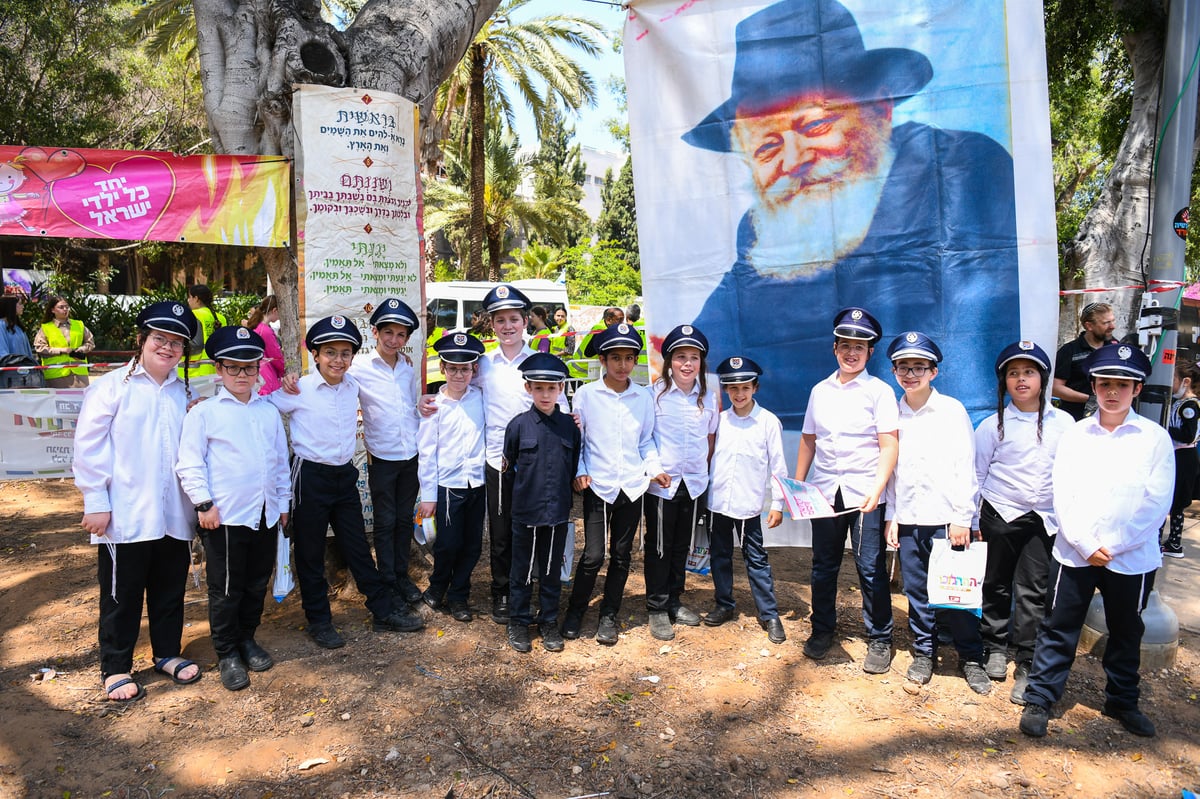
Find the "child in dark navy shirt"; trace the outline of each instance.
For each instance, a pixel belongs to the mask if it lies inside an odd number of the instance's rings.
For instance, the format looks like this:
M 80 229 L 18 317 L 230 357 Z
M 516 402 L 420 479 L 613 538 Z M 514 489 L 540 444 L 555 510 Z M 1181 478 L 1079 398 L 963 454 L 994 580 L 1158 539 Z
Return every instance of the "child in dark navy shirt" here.
M 536 353 L 519 364 L 534 406 L 513 418 L 506 427 L 503 448 L 504 465 L 513 486 L 512 517 L 512 564 L 510 574 L 508 643 L 517 652 L 531 651 L 529 625 L 534 622 L 531 609 L 531 578 L 536 575 L 539 582 L 539 611 L 537 621 L 545 650 L 559 652 L 565 645 L 557 624 L 561 585 L 561 567 L 567 534 L 567 524 L 572 505 L 572 479 L 578 466 L 582 444 L 582 436 L 572 417 L 562 412 L 556 404 L 569 371 L 560 359 L 547 353 Z

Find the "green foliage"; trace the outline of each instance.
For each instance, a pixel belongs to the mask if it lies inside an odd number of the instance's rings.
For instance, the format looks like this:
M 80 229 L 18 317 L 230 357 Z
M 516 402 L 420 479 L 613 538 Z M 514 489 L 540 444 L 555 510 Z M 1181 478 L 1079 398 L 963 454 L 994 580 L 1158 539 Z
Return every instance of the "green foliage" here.
M 632 163 L 632 158 L 627 158 L 617 179 L 613 180 L 611 169 L 607 172 L 602 193 L 602 209 L 596 223 L 596 234 L 601 241 L 613 241 L 628 254 L 629 262 L 634 269 L 640 269 Z
M 575 134 L 575 128 L 567 128 L 560 114 L 554 108 L 551 121 L 547 126 L 547 133 L 540 139 L 539 150 L 529 163 L 533 176 L 534 198 L 540 201 L 565 205 L 570 204 L 578 205 L 583 197 L 582 186 L 586 175 L 579 144 L 570 144 Z M 549 244 L 560 246 L 576 246 L 589 234 L 590 225 L 584 212 L 563 219 L 559 230 L 545 237 Z
M 523 251 L 515 249 L 509 256 L 516 262 L 506 270 L 505 280 L 534 279 L 544 279 L 553 280 L 557 279 L 564 261 L 563 253 L 558 249 L 537 243 L 533 243 Z
M 465 279 L 465 273 L 463 268 L 441 258 L 434 264 L 433 275 L 434 282 L 440 282 L 459 281 Z
M 598 305 L 624 305 L 641 295 L 641 274 L 631 264 L 631 254 L 624 250 L 616 242 L 602 241 L 595 245 L 583 245 L 571 248 L 563 253 L 562 262 L 567 270 L 567 290 L 571 303 Z

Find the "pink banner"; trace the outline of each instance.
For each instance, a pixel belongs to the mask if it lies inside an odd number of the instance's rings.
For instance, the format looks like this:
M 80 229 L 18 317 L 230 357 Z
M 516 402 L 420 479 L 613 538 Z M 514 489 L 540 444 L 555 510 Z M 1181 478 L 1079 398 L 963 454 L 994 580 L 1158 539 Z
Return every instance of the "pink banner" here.
M 280 247 L 288 246 L 290 164 L 286 158 L 262 156 L 182 156 L 161 152 L 0 146 L 0 235 L 145 240 Z

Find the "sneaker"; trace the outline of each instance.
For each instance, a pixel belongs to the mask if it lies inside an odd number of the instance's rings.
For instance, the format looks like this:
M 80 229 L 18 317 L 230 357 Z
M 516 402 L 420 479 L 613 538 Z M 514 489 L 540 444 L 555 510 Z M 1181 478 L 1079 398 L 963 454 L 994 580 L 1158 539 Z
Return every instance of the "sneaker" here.
M 561 629 L 561 633 L 564 639 L 573 640 L 579 638 L 583 614 L 578 612 L 569 610 L 565 616 Z
M 893 655 L 891 643 L 884 640 L 870 640 L 868 650 L 863 663 L 863 672 L 870 674 L 882 674 L 889 671 Z
M 600 618 L 596 634 L 596 639 L 599 643 L 610 646 L 616 644 L 619 636 L 617 624 L 615 618 L 610 615 L 605 615 Z
M 669 611 L 670 620 L 674 623 L 692 627 L 701 625 L 701 618 L 697 613 L 685 606 L 679 605 Z
M 1026 705 L 1024 696 L 1028 682 L 1030 667 L 1030 663 L 1026 661 L 1017 664 L 1013 674 L 1014 684 L 1010 696 L 1010 701 L 1015 704 L 1020 705 Z
M 1046 736 L 1048 727 L 1049 713 L 1047 709 L 1035 704 L 1027 704 L 1022 713 L 1019 725 L 1020 731 L 1026 735 L 1038 738 Z
M 1007 654 L 1002 651 L 990 651 L 987 656 L 984 665 L 987 676 L 994 681 L 1003 682 L 1007 676 Z
M 1175 541 L 1169 540 L 1161 546 L 1161 554 L 1165 557 L 1180 559 L 1184 558 L 1184 552 L 1180 541 Z
M 808 638 L 803 647 L 803 654 L 810 659 L 819 660 L 825 658 L 832 647 L 834 640 L 834 636 L 829 633 L 814 633 Z
M 1102 710 L 1102 715 L 1116 719 L 1124 729 L 1133 734 L 1143 737 L 1155 737 L 1156 731 L 1153 722 L 1136 708 L 1117 708 L 1106 702 Z
M 236 691 L 246 688 L 250 683 L 248 672 L 240 656 L 236 655 L 219 658 L 218 667 L 221 681 L 223 686 L 230 691 Z
M 521 653 L 527 653 L 531 651 L 532 647 L 528 626 L 511 623 L 507 625 L 507 641 L 510 647 L 514 650 Z
M 971 690 L 980 695 L 987 695 L 991 689 L 991 680 L 987 672 L 981 663 L 973 661 L 966 661 L 961 666 L 961 671 L 965 679 Z
M 934 666 L 932 657 L 921 655 L 914 655 L 913 662 L 908 668 L 906 676 L 908 680 L 923 685 L 928 684 L 931 679 Z
M 307 632 L 310 637 L 319 647 L 327 649 L 336 649 L 344 646 L 345 642 L 330 623 L 310 625 Z
M 649 627 L 652 637 L 657 640 L 668 641 L 675 639 L 675 634 L 668 613 L 657 611 L 649 613 Z
M 555 624 L 541 624 L 539 628 L 543 648 L 550 652 L 562 652 L 565 646 L 563 637 Z
M 394 610 L 385 617 L 374 616 L 373 621 L 373 629 L 377 632 L 412 632 L 422 629 L 425 625 L 424 619 L 417 613 L 407 609 L 403 611 Z

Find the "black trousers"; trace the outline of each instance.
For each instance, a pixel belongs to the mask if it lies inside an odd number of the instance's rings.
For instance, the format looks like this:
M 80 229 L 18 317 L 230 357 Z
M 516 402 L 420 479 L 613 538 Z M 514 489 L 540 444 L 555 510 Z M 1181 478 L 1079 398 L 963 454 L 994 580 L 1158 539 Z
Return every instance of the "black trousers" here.
M 1015 663 L 1032 661 L 1038 625 L 1045 613 L 1045 602 L 1053 541 L 1046 531 L 1042 518 L 1031 511 L 1008 524 L 985 499 L 980 512 L 980 530 L 988 549 L 982 597 L 982 613 L 980 628 L 985 650 L 989 652 L 1008 652 Z
M 116 544 L 115 583 L 113 558 L 107 545 L 98 545 L 98 579 L 100 590 L 100 612 L 98 635 L 102 676 L 128 673 L 132 670 L 133 654 L 140 630 L 144 596 L 154 660 L 180 655 L 186 582 L 191 560 L 189 542 L 165 536 L 153 541 Z
M 697 513 L 706 512 L 705 493 L 693 500 L 689 495 L 686 484 L 681 483 L 672 499 L 665 499 L 649 493 L 644 495 L 645 538 L 644 545 L 644 571 L 646 586 L 647 609 L 651 612 L 667 612 L 680 606 L 686 582 L 686 564 L 691 545 Z
M 277 537 L 276 527 L 267 527 L 264 519 L 257 530 L 244 526 L 223 525 L 214 530 L 200 530 L 206 556 L 206 576 L 208 591 L 210 628 L 213 645 L 219 659 L 236 654 L 239 643 L 253 639 L 261 620 L 266 594 L 275 564 Z
M 493 599 L 509 595 L 509 582 L 512 560 L 512 528 L 511 511 L 513 488 L 513 478 L 510 473 L 505 480 L 502 474 L 488 464 L 485 468 L 485 478 L 490 546 L 490 561 L 492 581 L 491 592 Z
M 606 537 L 608 542 L 609 557 L 603 596 L 599 611 L 601 616 L 615 616 L 619 613 L 631 560 L 632 546 L 641 515 L 641 500 L 632 500 L 623 492 L 619 493 L 612 504 L 606 503 L 589 488 L 584 491 L 585 543 L 584 550 L 575 571 L 573 588 L 567 612 L 581 615 L 585 612 L 593 591 L 599 570 L 604 560 Z
M 1106 702 L 1116 709 L 1133 709 L 1138 707 L 1139 693 L 1140 645 L 1145 628 L 1141 616 L 1154 583 L 1156 571 L 1140 574 L 1124 575 L 1096 566 L 1069 567 L 1052 560 L 1047 612 L 1040 626 L 1025 696 L 1026 702 L 1046 708 L 1052 707 L 1063 695 L 1089 605 L 1096 590 L 1103 596 L 1108 637 L 1102 662 L 1107 677 Z
M 451 602 L 468 602 L 471 575 L 481 555 L 483 522 L 486 502 L 486 492 L 483 486 L 472 488 L 450 488 L 439 485 L 437 504 L 437 536 L 432 547 L 434 563 L 427 592 L 438 600 L 444 598 Z
M 292 543 L 294 548 L 296 574 L 301 591 L 302 605 L 309 624 L 327 624 L 332 622 L 324 560 L 327 528 L 332 527 L 336 541 L 359 590 L 366 598 L 366 607 L 377 617 L 385 617 L 393 611 L 390 591 L 376 567 L 367 542 L 357 483 L 360 471 L 351 463 L 333 466 L 302 460 L 295 490 Z
M 539 582 L 539 613 L 537 619 L 538 625 L 553 625 L 557 621 L 561 594 L 561 570 L 567 535 L 567 523 L 556 525 L 529 526 L 514 522 L 512 539 L 513 547 L 512 570 L 510 574 L 510 624 L 527 626 L 533 622 L 531 575 Z
M 398 590 L 411 583 L 408 572 L 414 525 L 415 508 L 419 492 L 418 463 L 417 457 L 401 461 L 391 461 L 373 457 L 368 468 L 368 481 L 373 507 L 373 538 L 377 568 L 385 582 L 392 588 Z

